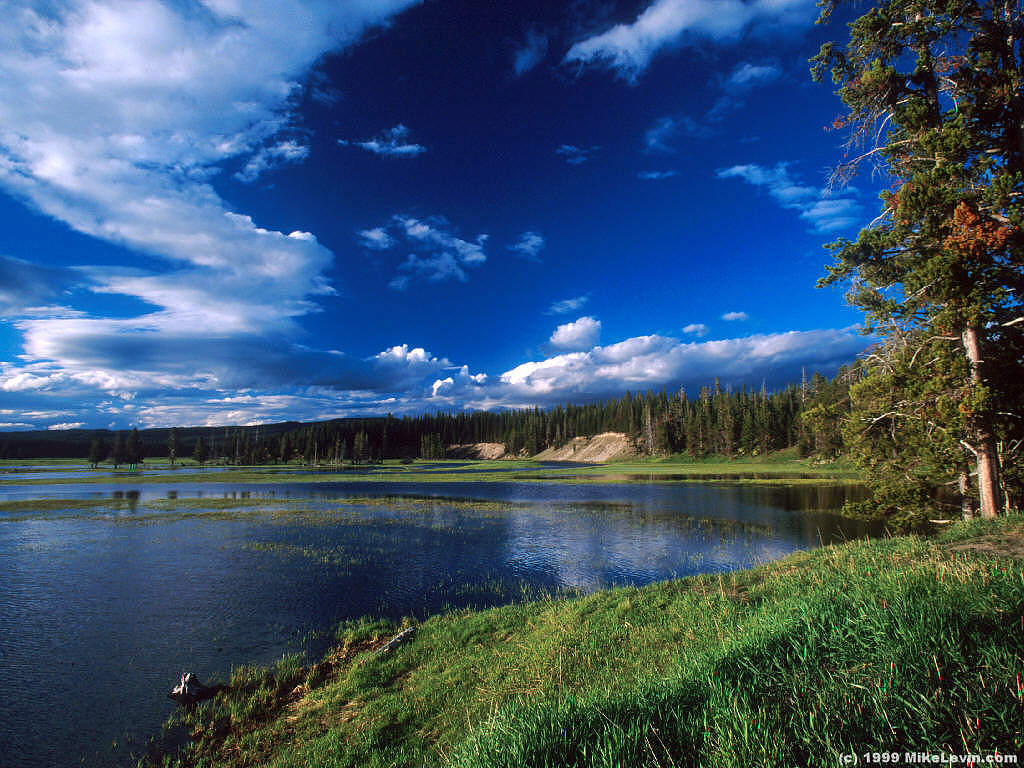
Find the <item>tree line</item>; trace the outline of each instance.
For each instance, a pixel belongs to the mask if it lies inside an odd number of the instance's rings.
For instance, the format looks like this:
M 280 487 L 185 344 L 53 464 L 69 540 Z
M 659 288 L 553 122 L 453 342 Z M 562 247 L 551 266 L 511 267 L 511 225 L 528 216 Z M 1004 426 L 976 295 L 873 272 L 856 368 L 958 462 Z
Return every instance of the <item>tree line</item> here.
M 792 446 L 811 447 L 811 439 L 799 420 L 810 394 L 808 382 L 773 391 L 723 388 L 717 381 L 689 396 L 687 391 L 630 393 L 588 404 L 567 404 L 554 407 L 480 412 L 441 412 L 430 414 L 338 419 L 324 422 L 232 427 L 176 428 L 111 432 L 104 430 L 75 430 L 59 433 L 7 433 L 0 441 L 0 458 L 87 457 L 92 464 L 108 461 L 116 466 L 136 466 L 146 457 L 165 457 L 173 463 L 183 457 L 232 465 L 251 465 L 297 461 L 309 464 L 373 463 L 386 459 L 445 459 L 451 446 L 486 442 L 499 443 L 513 456 L 532 456 L 548 448 L 559 447 L 578 437 L 590 437 L 605 432 L 624 432 L 641 454 L 683 453 L 690 457 L 757 455 Z M 810 384 L 825 379 L 816 374 Z
M 502 444 L 511 456 L 533 456 L 548 448 L 560 447 L 577 437 L 589 437 L 606 432 L 622 432 L 629 436 L 639 452 L 650 454 L 685 453 L 692 457 L 752 455 L 797 445 L 801 439 L 799 416 L 805 398 L 796 385 L 776 391 L 728 391 L 716 383 L 689 397 L 685 391 L 631 393 L 589 404 L 567 404 L 544 410 L 539 408 L 486 412 L 437 413 L 412 416 L 338 420 L 301 426 L 275 438 L 258 441 L 239 435 L 245 448 L 238 454 L 244 463 L 301 460 L 320 463 L 363 463 L 396 458 L 444 459 L 450 446 L 489 442 Z

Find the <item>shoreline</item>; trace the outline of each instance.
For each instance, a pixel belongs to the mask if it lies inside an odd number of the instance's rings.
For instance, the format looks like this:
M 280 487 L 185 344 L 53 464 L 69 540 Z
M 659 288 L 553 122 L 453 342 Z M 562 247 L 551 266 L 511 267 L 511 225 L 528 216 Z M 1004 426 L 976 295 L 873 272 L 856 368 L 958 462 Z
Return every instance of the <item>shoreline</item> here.
M 197 739 L 171 760 L 172 765 L 421 765 L 508 766 L 524 764 L 603 765 L 837 764 L 841 754 L 884 749 L 941 752 L 1019 753 L 1023 749 L 1024 697 L 1018 685 L 1024 674 L 1024 636 L 1007 628 L 1024 624 L 1024 518 L 958 524 L 934 537 L 904 536 L 822 547 L 747 570 L 697 576 L 634 588 L 612 588 L 589 595 L 438 614 L 420 623 L 360 620 L 339 626 L 336 647 L 311 665 L 289 656 L 272 667 L 236 669 L 228 693 L 174 719 Z M 398 631 L 416 624 L 416 638 L 386 654 L 373 654 Z

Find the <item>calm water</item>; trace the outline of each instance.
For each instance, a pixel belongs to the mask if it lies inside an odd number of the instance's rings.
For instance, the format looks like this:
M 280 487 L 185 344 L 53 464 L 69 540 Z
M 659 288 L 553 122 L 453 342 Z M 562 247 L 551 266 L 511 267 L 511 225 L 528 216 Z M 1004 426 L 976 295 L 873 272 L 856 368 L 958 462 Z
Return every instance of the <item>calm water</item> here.
M 20 486 L 4 478 L 0 499 L 29 501 L 16 510 L 0 511 L 0 668 L 9 694 L 0 698 L 0 753 L 6 766 L 108 765 L 128 762 L 174 708 L 165 696 L 183 671 L 192 670 L 203 680 L 226 677 L 234 665 L 270 662 L 287 651 L 322 649 L 337 622 L 367 614 L 421 617 L 453 606 L 501 604 L 543 590 L 589 591 L 610 585 L 641 584 L 676 576 L 746 567 L 807 548 L 868 533 L 862 525 L 833 516 L 850 489 L 819 486 L 767 487 L 634 482 L 618 485 L 558 483 L 279 483 L 275 484 L 175 483 Z M 92 499 L 91 507 L 35 510 L 30 501 L 47 499 Z M 236 509 L 221 509 L 224 498 L 239 499 Z M 193 499 L 210 500 L 205 512 Z

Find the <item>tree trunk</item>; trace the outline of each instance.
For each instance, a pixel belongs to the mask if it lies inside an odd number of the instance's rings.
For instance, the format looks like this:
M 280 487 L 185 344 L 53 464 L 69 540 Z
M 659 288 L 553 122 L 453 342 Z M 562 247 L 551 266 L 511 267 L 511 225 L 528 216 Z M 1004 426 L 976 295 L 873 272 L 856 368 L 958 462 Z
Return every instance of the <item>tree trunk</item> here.
M 999 459 L 996 442 L 984 415 L 971 414 L 968 426 L 976 452 L 978 486 L 981 518 L 997 517 L 1000 507 Z M 969 325 L 962 334 L 963 345 L 970 364 L 972 388 L 984 384 L 981 367 L 984 361 L 981 357 L 977 328 Z

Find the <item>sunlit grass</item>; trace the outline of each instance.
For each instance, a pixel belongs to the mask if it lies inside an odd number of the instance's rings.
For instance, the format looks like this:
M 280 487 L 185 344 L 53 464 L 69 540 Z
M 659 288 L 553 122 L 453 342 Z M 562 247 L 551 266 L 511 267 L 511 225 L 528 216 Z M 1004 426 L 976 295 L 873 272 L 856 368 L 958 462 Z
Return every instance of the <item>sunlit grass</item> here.
M 958 548 L 992 538 L 1004 545 L 1024 540 L 1024 522 L 1020 518 L 957 527 L 934 539 L 905 537 L 822 548 L 751 570 L 606 591 L 568 599 L 549 598 L 483 611 L 459 611 L 425 620 L 412 641 L 381 658 L 371 653 L 402 625 L 368 620 L 346 624 L 338 632 L 338 648 L 311 667 L 291 656 L 272 669 L 238 671 L 230 693 L 182 717 L 196 742 L 169 762 L 182 765 L 359 766 L 757 766 L 840 765 L 841 755 L 891 749 L 954 753 L 1018 753 L 1024 746 L 1024 572 L 1018 559 Z

